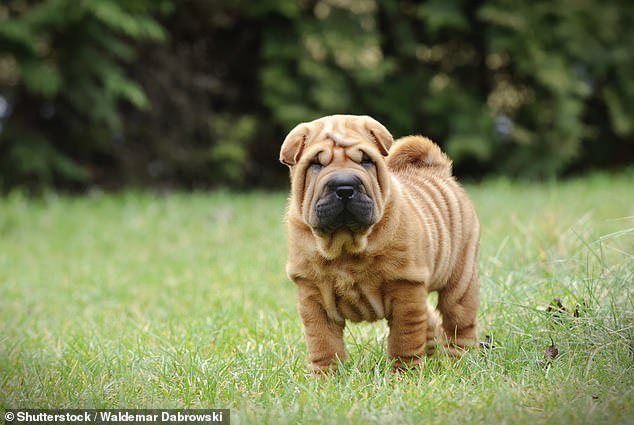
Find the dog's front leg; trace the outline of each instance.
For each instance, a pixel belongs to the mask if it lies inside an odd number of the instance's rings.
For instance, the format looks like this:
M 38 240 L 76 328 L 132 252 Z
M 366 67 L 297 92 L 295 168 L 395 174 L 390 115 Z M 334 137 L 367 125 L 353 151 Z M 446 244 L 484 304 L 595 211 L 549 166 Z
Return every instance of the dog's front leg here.
M 344 320 L 338 321 L 331 320 L 328 316 L 321 302 L 321 296 L 319 291 L 316 287 L 302 284 L 300 284 L 298 293 L 299 295 L 299 311 L 304 327 L 304 331 L 312 370 L 317 373 L 324 372 L 335 369 L 337 360 L 344 361 L 347 357 L 344 346 L 343 333 L 345 324 Z
M 390 329 L 388 340 L 388 351 L 390 358 L 395 360 L 394 367 L 398 369 L 422 363 L 423 356 L 427 353 L 428 345 L 433 344 L 434 336 L 433 329 L 428 324 L 427 290 L 423 284 L 406 282 L 393 282 L 388 285 L 386 295 L 388 306 L 388 322 Z

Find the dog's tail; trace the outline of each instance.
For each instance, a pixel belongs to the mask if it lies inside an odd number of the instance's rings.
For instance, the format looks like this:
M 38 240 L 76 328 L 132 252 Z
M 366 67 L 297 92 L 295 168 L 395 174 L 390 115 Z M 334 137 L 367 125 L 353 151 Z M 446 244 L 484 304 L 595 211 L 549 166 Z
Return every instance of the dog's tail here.
M 452 162 L 442 151 L 439 146 L 426 137 L 420 136 L 407 136 L 397 140 L 392 147 L 387 159 L 388 167 L 394 171 L 402 171 L 411 168 L 426 168 L 432 170 L 440 175 L 450 176 L 452 173 Z

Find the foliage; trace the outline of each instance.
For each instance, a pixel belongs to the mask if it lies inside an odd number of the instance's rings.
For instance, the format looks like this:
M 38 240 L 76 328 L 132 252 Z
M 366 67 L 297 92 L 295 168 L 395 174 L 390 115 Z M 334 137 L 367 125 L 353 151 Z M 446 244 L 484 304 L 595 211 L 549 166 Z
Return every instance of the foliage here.
M 250 153 L 257 150 L 264 118 L 257 114 L 258 102 L 257 87 L 259 27 L 257 22 L 244 13 L 245 7 L 233 2 L 198 0 L 185 0 L 177 3 L 175 10 L 161 22 L 170 39 L 150 47 L 144 44 L 138 46 L 139 60 L 130 67 L 131 74 L 148 95 L 152 106 L 149 111 L 131 110 L 125 115 L 125 130 L 124 139 L 118 148 L 118 157 L 122 159 L 122 174 L 126 180 L 143 184 L 168 185 L 179 184 L 188 187 L 228 185 L 239 186 L 252 174 Z M 278 168 L 272 160 L 271 169 Z
M 634 22 L 634 11 L 623 2 L 615 1 L 598 4 L 591 1 L 566 0 L 555 2 L 521 2 L 499 1 L 481 8 L 477 14 L 486 27 L 488 51 L 486 59 L 494 70 L 491 90 L 488 96 L 488 108 L 499 116 L 509 117 L 515 124 L 508 138 L 511 145 L 501 157 L 504 171 L 518 171 L 532 175 L 555 175 L 563 170 L 574 161 L 587 156 L 588 152 L 613 150 L 614 155 L 621 151 L 619 145 L 626 144 L 634 148 L 634 120 L 623 111 L 634 107 L 634 86 L 631 75 L 634 64 L 634 34 L 628 29 Z M 595 145 L 589 148 L 584 152 L 584 144 Z
M 137 108 L 145 109 L 149 108 L 148 99 L 137 83 L 128 77 L 123 64 L 134 60 L 134 51 L 129 44 L 130 40 L 152 39 L 159 40 L 165 37 L 164 31 L 151 15 L 167 3 L 147 1 L 129 2 L 121 0 L 84 1 L 62 0 L 32 1 L 13 0 L 0 5 L 0 50 L 3 54 L 0 64 L 0 90 L 10 114 L 0 134 L 0 182 L 6 186 L 21 184 L 51 184 L 63 181 L 87 183 L 95 178 L 95 171 L 87 167 L 91 159 L 99 155 L 109 156 L 113 148 L 113 141 L 122 132 L 121 101 L 125 101 Z
M 451 155 L 458 173 L 477 175 L 488 173 L 547 178 L 590 168 L 619 166 L 634 161 L 634 81 L 634 10 L 623 0 L 512 1 L 508 0 L 308 0 L 220 1 L 194 0 L 128 1 L 11 0 L 0 7 L 0 97 L 8 102 L 10 114 L 0 118 L 0 183 L 7 187 L 27 183 L 125 183 L 197 186 L 270 184 L 282 181 L 286 172 L 276 161 L 279 142 L 296 123 L 332 113 L 357 113 L 375 116 L 397 136 L 422 132 L 440 143 Z
M 475 163 L 478 169 L 535 177 L 553 177 L 585 162 L 606 166 L 634 144 L 633 118 L 625 112 L 634 106 L 634 89 L 630 72 L 634 67 L 634 11 L 622 2 L 564 1 L 559 2 L 494 0 L 482 2 L 432 0 L 425 2 L 366 1 L 362 2 L 320 1 L 311 9 L 295 12 L 285 27 L 277 25 L 266 28 L 263 53 L 266 64 L 262 74 L 264 99 L 276 118 L 288 129 L 295 122 L 334 112 L 368 113 L 382 120 L 397 136 L 419 132 L 430 136 L 445 146 L 459 168 Z M 590 157 L 589 152 L 601 152 L 602 162 Z

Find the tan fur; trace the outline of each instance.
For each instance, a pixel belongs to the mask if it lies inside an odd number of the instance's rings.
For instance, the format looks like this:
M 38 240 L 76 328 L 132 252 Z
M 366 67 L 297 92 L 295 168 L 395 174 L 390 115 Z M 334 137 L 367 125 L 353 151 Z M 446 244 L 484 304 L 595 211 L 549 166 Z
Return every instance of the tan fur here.
M 367 116 L 334 115 L 299 125 L 289 133 L 281 148 L 280 160 L 291 167 L 291 193 L 287 214 L 289 252 L 287 266 L 287 274 L 298 286 L 299 312 L 302 319 L 312 368 L 316 371 L 329 370 L 346 357 L 343 339 L 345 321 L 371 321 L 387 319 L 389 326 L 388 351 L 397 368 L 407 364 L 417 364 L 440 343 L 450 355 L 476 343 L 476 315 L 479 303 L 478 259 L 479 241 L 479 223 L 473 206 L 464 191 L 451 174 L 451 162 L 436 144 L 420 136 L 409 136 L 393 142 L 391 134 L 381 124 Z M 329 175 L 343 170 L 354 173 L 361 179 L 375 207 L 376 222 L 366 231 L 357 234 L 345 228 L 330 235 L 321 234 L 314 229 L 313 208 Z M 439 298 L 437 310 L 428 304 L 428 293 L 438 291 Z M 359 165 L 362 152 L 376 164 L 368 170 Z M 311 171 L 310 163 L 318 159 L 324 166 L 318 173 Z

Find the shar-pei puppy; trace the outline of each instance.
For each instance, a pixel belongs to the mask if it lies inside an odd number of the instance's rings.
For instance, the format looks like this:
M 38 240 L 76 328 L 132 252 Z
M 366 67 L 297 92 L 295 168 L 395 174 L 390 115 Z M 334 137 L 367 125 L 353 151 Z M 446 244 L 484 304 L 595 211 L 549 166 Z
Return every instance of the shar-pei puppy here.
M 337 363 L 346 359 L 343 334 L 346 319 L 354 322 L 387 319 L 389 327 L 388 351 L 396 369 L 418 364 L 438 346 L 453 356 L 477 342 L 476 315 L 479 304 L 478 255 L 479 249 L 479 223 L 473 206 L 465 192 L 452 175 L 452 163 L 436 144 L 422 136 L 408 136 L 394 142 L 391 133 L 381 124 L 368 116 L 334 115 L 297 125 L 287 136 L 281 148 L 280 161 L 290 167 L 291 193 L 287 212 L 288 242 L 287 275 L 298 286 L 299 308 L 313 371 L 320 372 L 335 368 Z M 437 307 L 428 303 L 428 293 L 438 292 Z

